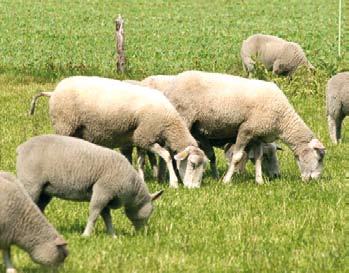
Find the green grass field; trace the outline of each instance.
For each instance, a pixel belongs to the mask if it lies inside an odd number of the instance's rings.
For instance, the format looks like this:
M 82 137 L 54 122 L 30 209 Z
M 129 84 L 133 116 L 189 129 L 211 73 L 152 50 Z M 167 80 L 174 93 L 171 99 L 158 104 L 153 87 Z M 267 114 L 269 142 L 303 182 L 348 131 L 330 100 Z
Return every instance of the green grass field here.
M 333 146 L 330 142 L 327 128 L 324 99 L 326 81 L 334 74 L 342 69 L 342 60 L 337 58 L 337 1 L 318 0 L 266 1 L 206 1 L 202 0 L 184 1 L 95 1 L 35 1 L 1 0 L 0 8 L 0 169 L 15 171 L 15 148 L 32 136 L 52 132 L 48 115 L 47 101 L 41 100 L 33 117 L 27 115 L 31 97 L 40 90 L 51 90 L 60 79 L 74 74 L 101 75 L 108 77 L 140 79 L 152 74 L 170 74 L 192 69 L 243 75 L 239 52 L 242 40 L 253 33 L 261 32 L 280 36 L 300 43 L 317 69 L 315 75 L 300 70 L 291 81 L 285 78 L 278 78 L 261 70 L 259 76 L 277 83 L 286 94 L 301 116 L 327 148 L 323 178 L 319 182 L 303 183 L 292 153 L 287 149 L 279 155 L 282 177 L 258 187 L 254 182 L 253 166 L 249 164 L 247 174 L 236 176 L 229 186 L 213 179 L 208 167 L 205 174 L 202 188 L 195 190 L 184 189 L 174 190 L 152 180 L 148 168 L 146 181 L 152 191 L 165 188 L 165 193 L 158 203 L 149 225 L 144 231 L 136 233 L 122 211 L 113 211 L 113 222 L 117 230 L 117 239 L 109 238 L 100 219 L 92 237 L 87 239 L 80 237 L 87 219 L 88 204 L 54 200 L 47 209 L 47 218 L 69 242 L 70 255 L 60 272 L 74 273 L 101 272 L 318 272 L 349 272 L 347 203 L 346 196 L 349 180 L 349 118 L 344 125 L 343 145 Z M 128 70 L 125 76 L 116 75 L 115 68 L 114 18 L 121 13 L 126 21 L 125 29 Z M 27 254 L 15 247 L 12 259 L 20 272 L 44 272 L 48 271 L 33 263 Z M 221 150 L 217 150 L 219 157 L 219 170 L 222 175 L 226 168 Z M 5 271 L 1 262 L 0 272 Z

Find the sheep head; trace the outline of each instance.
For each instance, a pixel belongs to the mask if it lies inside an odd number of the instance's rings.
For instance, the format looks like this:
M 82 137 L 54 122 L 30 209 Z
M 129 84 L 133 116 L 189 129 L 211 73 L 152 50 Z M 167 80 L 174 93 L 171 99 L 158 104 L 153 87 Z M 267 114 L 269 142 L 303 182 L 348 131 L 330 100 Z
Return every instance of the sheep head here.
M 175 155 L 174 158 L 177 162 L 177 166 L 182 180 L 185 187 L 192 188 L 196 188 L 200 187 L 205 165 L 208 161 L 208 160 L 203 151 L 197 147 L 193 146 L 188 146 L 182 151 Z

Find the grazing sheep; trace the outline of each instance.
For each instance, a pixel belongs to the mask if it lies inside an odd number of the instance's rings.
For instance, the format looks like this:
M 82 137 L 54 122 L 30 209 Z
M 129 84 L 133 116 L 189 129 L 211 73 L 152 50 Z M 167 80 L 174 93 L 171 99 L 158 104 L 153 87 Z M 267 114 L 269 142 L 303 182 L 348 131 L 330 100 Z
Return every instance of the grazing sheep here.
M 207 155 L 210 161 L 211 169 L 215 177 L 218 178 L 218 172 L 216 164 L 216 159 L 214 151 L 212 146 L 220 147 L 224 147 L 226 151 L 226 157 L 229 163 L 231 161 L 232 151 L 228 152 L 228 149 L 234 144 L 230 143 L 233 139 L 219 139 L 221 140 L 213 139 L 207 140 L 206 138 L 202 137 L 200 133 L 195 132 L 195 128 L 189 128 L 194 135 L 199 141 L 199 145 L 204 151 Z M 277 145 L 273 143 L 269 144 L 263 143 L 263 150 L 265 154 L 263 156 L 262 166 L 264 173 L 265 171 L 270 178 L 278 177 L 280 173 L 279 169 L 278 160 L 276 154 L 277 149 L 281 150 Z M 144 85 L 160 90 L 166 90 L 172 83 L 176 76 L 170 75 L 158 75 L 156 76 L 151 76 L 143 80 L 142 82 L 134 80 L 127 80 L 127 82 L 134 84 L 140 85 Z M 165 175 L 162 173 L 164 169 L 156 165 L 156 161 L 151 157 L 151 153 L 148 153 L 149 159 L 151 163 L 153 169 L 153 173 L 159 175 L 159 177 L 163 177 Z M 247 154 L 246 159 L 244 163 L 239 164 L 239 171 L 244 173 L 245 169 L 245 165 L 247 162 Z M 129 150 L 124 150 L 125 156 L 130 157 L 132 153 L 132 148 Z M 253 150 L 246 151 L 249 155 L 249 159 L 253 161 Z M 177 102 L 176 106 L 181 102 Z M 143 169 L 144 167 L 144 159 L 143 161 Z
M 274 74 L 281 75 L 292 75 L 299 66 L 303 65 L 313 69 L 315 69 L 307 59 L 303 50 L 297 43 L 287 41 L 275 36 L 259 34 L 255 34 L 243 41 L 241 51 L 241 56 L 244 68 L 249 74 L 253 71 L 255 62 L 252 58 L 254 56 L 265 65 L 268 70 L 272 70 Z
M 0 172 L 0 249 L 2 249 L 4 262 L 6 269 L 6 273 L 15 273 L 16 271 L 11 261 L 10 248 L 12 244 L 16 245 L 26 251 L 35 262 L 46 266 L 56 266 L 63 263 L 68 254 L 67 244 L 50 223 L 46 219 L 24 190 L 17 180 L 12 174 L 5 172 Z
M 206 159 L 205 154 L 199 149 L 196 141 L 191 135 L 177 111 L 163 94 L 157 90 L 153 90 L 149 88 L 115 80 L 97 77 L 76 76 L 62 80 L 57 86 L 53 92 L 43 92 L 34 97 L 32 102 L 31 113 L 34 111 L 36 99 L 41 96 L 50 96 L 49 105 L 51 121 L 57 134 L 77 137 L 111 148 L 130 145 L 134 145 L 139 148 L 153 152 L 165 160 L 170 173 L 170 186 L 178 188 L 178 180 L 172 164 L 171 153 L 178 153 L 175 156 L 183 170 L 181 172 L 184 185 L 188 187 L 200 187 L 202 176 Z
M 114 151 L 77 138 L 57 135 L 45 135 L 32 138 L 17 148 L 17 170 L 18 178 L 42 212 L 53 197 L 76 201 L 90 201 L 89 217 L 83 235 L 88 236 L 92 233 L 97 217 L 101 214 L 109 234 L 115 236 L 110 213 L 110 209 L 125 207 L 126 214 L 136 229 L 142 227 L 147 221 L 153 210 L 152 201 L 158 198 L 163 193 L 161 191 L 153 195 L 149 194 L 147 186 L 125 157 Z
M 267 174 L 268 177 L 272 178 L 279 177 L 280 173 L 277 155 L 277 150 L 283 150 L 279 146 L 274 143 L 263 143 L 262 147 L 263 149 L 262 167 L 262 171 Z M 255 164 L 253 150 L 248 148 L 247 145 L 246 154 L 241 161 L 239 166 L 237 168 L 239 172 L 245 172 L 245 167 L 247 160 L 251 160 Z M 231 162 L 233 154 L 233 149 L 235 149 L 231 146 L 235 144 L 228 144 L 224 146 L 225 156 L 228 162 Z
M 254 152 L 256 163 L 256 183 L 262 183 L 262 142 L 269 143 L 281 138 L 292 150 L 300 168 L 303 180 L 316 179 L 320 177 L 323 167 L 323 161 L 325 149 L 321 142 L 315 138 L 313 133 L 295 111 L 284 94 L 274 83 L 257 80 L 252 80 L 224 74 L 195 71 L 187 71 L 174 76 L 154 76 L 144 79 L 142 84 L 155 88 L 162 85 L 162 91 L 170 100 L 184 119 L 189 128 L 194 128 L 196 132 L 209 141 L 222 139 L 235 144 L 233 148 L 233 157 L 229 168 L 224 178 L 224 182 L 229 182 L 239 162 L 242 158 L 246 147 L 249 143 Z
M 326 102 L 328 122 L 329 130 L 331 139 L 334 144 L 338 144 L 341 140 L 341 133 L 342 123 L 344 118 L 349 115 L 349 72 L 342 72 L 332 77 L 328 82 L 327 87 Z

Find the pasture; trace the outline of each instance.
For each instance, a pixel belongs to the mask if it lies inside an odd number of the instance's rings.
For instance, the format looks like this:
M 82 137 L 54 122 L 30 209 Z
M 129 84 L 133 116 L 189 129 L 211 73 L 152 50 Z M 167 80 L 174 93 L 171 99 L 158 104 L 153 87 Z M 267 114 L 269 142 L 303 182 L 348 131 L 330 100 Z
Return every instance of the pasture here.
M 257 75 L 262 78 L 276 82 L 286 94 L 300 115 L 326 147 L 325 168 L 322 179 L 317 182 L 303 183 L 292 153 L 283 143 L 284 152 L 279 153 L 281 177 L 258 187 L 254 182 L 254 168 L 250 162 L 246 174 L 235 175 L 231 184 L 225 185 L 213 179 L 208 165 L 201 189 L 169 189 L 167 184 L 159 184 L 151 178 L 151 170 L 147 169 L 146 180 L 151 191 L 165 189 L 147 228 L 136 234 L 122 211 L 113 211 L 113 223 L 117 230 L 117 239 L 106 236 L 104 224 L 99 220 L 91 238 L 80 237 L 88 216 L 88 204 L 54 200 L 48 207 L 46 213 L 48 219 L 69 242 L 70 255 L 60 271 L 64 273 L 115 272 L 347 272 L 349 267 L 348 252 L 348 222 L 345 199 L 349 181 L 349 119 L 344 122 L 343 144 L 335 146 L 331 144 L 328 133 L 325 106 L 325 85 L 331 76 L 345 68 L 341 59 L 337 58 L 337 2 L 321 0 L 263 1 L 229 1 L 221 0 L 165 1 L 159 0 L 143 1 L 33 1 L 1 0 L 0 8 L 0 169 L 15 172 L 16 147 L 32 136 L 53 132 L 49 121 L 47 100 L 43 98 L 39 101 L 35 115 L 28 116 L 30 100 L 39 90 L 52 90 L 59 80 L 72 74 L 98 75 L 120 79 L 138 79 L 157 74 L 172 74 L 192 69 L 244 75 L 239 54 L 242 40 L 254 33 L 260 32 L 276 35 L 299 43 L 304 49 L 311 63 L 317 68 L 314 74 L 300 69 L 291 81 L 259 69 Z M 125 75 L 118 75 L 115 71 L 114 19 L 119 13 L 125 18 L 126 51 L 128 70 Z M 27 254 L 15 247 L 12 260 L 20 272 L 31 273 L 49 271 L 33 263 Z M 221 151 L 217 149 L 220 176 L 226 169 L 225 160 Z M 0 272 L 5 271 L 1 261 Z

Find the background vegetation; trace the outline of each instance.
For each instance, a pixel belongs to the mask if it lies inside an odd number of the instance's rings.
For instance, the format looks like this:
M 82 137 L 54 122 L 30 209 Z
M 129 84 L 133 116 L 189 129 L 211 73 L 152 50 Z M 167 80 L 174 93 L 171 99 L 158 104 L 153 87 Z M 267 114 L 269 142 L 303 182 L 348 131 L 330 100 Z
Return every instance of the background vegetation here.
M 100 75 L 108 77 L 140 79 L 152 74 L 171 74 L 191 69 L 221 72 L 244 76 L 239 53 L 242 41 L 251 34 L 259 32 L 273 34 L 300 43 L 317 69 L 313 75 L 301 69 L 290 82 L 287 78 L 277 78 L 260 68 L 256 76 L 276 82 L 284 91 L 300 114 L 327 148 L 326 167 L 321 182 L 301 183 L 299 172 L 291 152 L 287 149 L 279 155 L 282 177 L 260 186 L 254 184 L 253 166 L 249 165 L 247 175 L 237 175 L 231 185 L 224 185 L 213 179 L 208 167 L 201 190 L 173 190 L 152 180 L 148 169 L 147 182 L 151 190 L 166 189 L 146 230 L 136 234 L 122 211 L 114 211 L 113 218 L 118 234 L 117 240 L 107 236 L 100 220 L 92 237 L 87 239 L 80 237 L 87 219 L 88 205 L 58 200 L 51 203 L 46 216 L 69 241 L 70 255 L 61 272 L 279 272 L 348 272 L 348 243 L 345 195 L 349 180 L 349 131 L 348 120 L 344 125 L 343 145 L 334 146 L 329 142 L 324 100 L 326 82 L 335 73 L 344 69 L 342 60 L 337 58 L 337 2 L 321 0 L 294 0 L 283 2 L 272 0 L 241 1 L 205 0 L 181 1 L 95 1 L 40 1 L 0 0 L 0 169 L 15 171 L 15 148 L 31 136 L 52 132 L 48 116 L 47 100 L 41 99 L 35 116 L 28 117 L 27 112 L 31 97 L 40 90 L 51 90 L 60 79 L 75 74 Z M 115 73 L 114 19 L 119 13 L 127 20 L 125 25 L 128 72 L 122 76 Z M 23 251 L 16 248 L 12 256 L 20 272 L 45 272 L 49 270 L 35 265 Z M 221 151 L 217 150 L 219 157 L 219 170 L 222 175 L 226 168 Z

